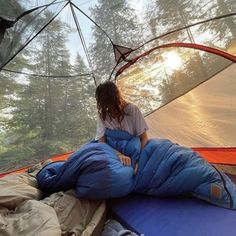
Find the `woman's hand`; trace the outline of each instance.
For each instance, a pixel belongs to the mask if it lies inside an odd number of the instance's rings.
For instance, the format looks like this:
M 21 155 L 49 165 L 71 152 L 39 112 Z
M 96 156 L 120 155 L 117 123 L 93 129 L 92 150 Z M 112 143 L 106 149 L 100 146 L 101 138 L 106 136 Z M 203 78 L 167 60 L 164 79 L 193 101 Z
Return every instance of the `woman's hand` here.
M 131 165 L 131 159 L 129 157 L 122 155 L 123 156 L 119 156 L 119 157 L 121 161 L 124 165 L 129 166 Z
M 130 166 L 131 166 L 131 158 L 122 154 L 116 150 L 116 153 L 123 165 Z M 136 175 L 138 170 L 138 163 L 136 163 L 134 169 L 134 175 Z
M 116 151 L 116 155 L 117 154 L 119 158 L 122 163 L 123 164 L 127 166 L 130 166 L 131 164 L 131 158 L 120 153 L 121 152 Z
M 116 153 L 123 165 L 130 166 L 131 166 L 131 158 L 120 153 L 119 151 L 115 150 Z M 98 141 L 102 143 L 106 143 L 106 137 L 104 136 L 102 137 L 98 140 Z

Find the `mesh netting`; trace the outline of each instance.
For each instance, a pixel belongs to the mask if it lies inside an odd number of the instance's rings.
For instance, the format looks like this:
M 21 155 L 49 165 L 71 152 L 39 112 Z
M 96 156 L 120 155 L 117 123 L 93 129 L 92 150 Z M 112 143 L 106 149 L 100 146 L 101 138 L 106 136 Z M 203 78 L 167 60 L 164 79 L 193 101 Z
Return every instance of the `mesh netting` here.
M 20 0 L 8 1 L 0 0 L 0 80 L 0 149 L 1 171 L 27 165 L 50 156 L 72 150 L 94 137 L 96 122 L 96 106 L 94 95 L 96 85 L 108 79 L 116 79 L 126 98 L 137 104 L 145 114 L 150 114 L 154 117 L 153 111 L 168 104 L 171 108 L 171 102 L 192 89 L 230 66 L 236 55 L 236 0 L 219 1 L 159 0 L 134 1 L 117 0 L 113 1 L 101 0 L 96 1 L 28 0 Z M 204 46 L 215 50 L 215 52 L 229 53 L 232 57 L 231 61 L 216 54 L 191 48 L 176 47 L 181 43 Z M 189 141 L 187 145 L 210 145 L 211 133 L 207 133 L 205 142 L 200 132 L 197 138 L 201 142 Z M 229 116 L 221 116 L 220 120 L 228 124 L 219 132 L 233 130 L 234 123 L 227 120 Z M 216 145 L 232 146 L 236 138 L 232 136 L 224 142 L 212 142 Z M 141 55 L 156 47 L 171 43 L 177 46 L 156 49 L 136 60 Z M 166 123 L 161 126 L 169 132 L 162 134 L 169 137 L 173 131 L 165 128 L 170 124 Z M 235 84 L 231 80 L 229 87 L 235 90 Z M 235 98 L 234 92 L 228 99 L 234 102 Z M 157 114 L 164 114 L 164 108 L 160 108 Z M 221 107 L 228 104 L 226 100 L 222 100 Z M 218 110 L 217 117 L 224 113 Z M 191 132 L 185 134 L 185 138 L 190 136 Z M 153 129 L 158 130 L 155 125 L 151 125 Z M 191 126 L 195 121 L 190 119 Z M 228 75 L 232 80 L 233 74 Z M 206 93 L 211 94 L 210 88 Z M 132 65 L 132 60 L 137 61 Z M 116 73 L 120 75 L 115 78 Z M 226 91 L 222 93 L 231 94 Z

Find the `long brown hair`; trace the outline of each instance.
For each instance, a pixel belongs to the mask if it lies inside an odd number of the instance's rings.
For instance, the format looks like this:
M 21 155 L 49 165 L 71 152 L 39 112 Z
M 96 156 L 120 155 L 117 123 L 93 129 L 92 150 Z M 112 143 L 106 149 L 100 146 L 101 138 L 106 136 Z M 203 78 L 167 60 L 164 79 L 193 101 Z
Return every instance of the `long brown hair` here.
M 96 90 L 95 95 L 97 101 L 97 105 L 98 113 L 101 119 L 105 120 L 108 115 L 111 118 L 116 119 L 119 123 L 123 120 L 125 113 L 124 109 L 127 104 L 127 103 L 123 98 L 120 91 L 119 90 L 115 83 L 111 82 L 112 81 L 108 81 L 103 83 L 102 83 L 98 86 Z

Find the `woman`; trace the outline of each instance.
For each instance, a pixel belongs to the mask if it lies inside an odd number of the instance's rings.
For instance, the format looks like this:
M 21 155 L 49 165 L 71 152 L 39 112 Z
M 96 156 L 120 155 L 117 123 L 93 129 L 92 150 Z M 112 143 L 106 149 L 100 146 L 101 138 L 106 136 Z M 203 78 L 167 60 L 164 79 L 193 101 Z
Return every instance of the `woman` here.
M 98 116 L 98 122 L 97 126 L 96 139 L 100 142 L 106 142 L 106 138 L 104 134 L 106 128 L 122 130 L 126 131 L 132 135 L 137 136 L 140 138 L 142 148 L 147 144 L 148 138 L 146 131 L 149 129 L 142 114 L 137 106 L 133 104 L 128 102 L 122 97 L 121 93 L 115 83 L 108 81 L 99 85 L 96 90 L 95 96 L 97 101 Z M 121 161 L 125 165 L 131 165 L 131 159 L 128 157 L 123 155 L 117 151 L 117 153 Z

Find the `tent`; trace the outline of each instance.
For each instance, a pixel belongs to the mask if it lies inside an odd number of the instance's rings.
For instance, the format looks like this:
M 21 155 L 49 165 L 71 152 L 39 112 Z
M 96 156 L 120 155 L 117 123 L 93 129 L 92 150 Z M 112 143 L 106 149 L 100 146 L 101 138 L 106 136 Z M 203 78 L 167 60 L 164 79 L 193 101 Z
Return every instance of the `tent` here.
M 48 158 L 65 159 L 74 150 L 94 137 L 96 122 L 96 106 L 94 95 L 96 85 L 106 80 L 115 80 L 126 98 L 139 106 L 146 117 L 149 127 L 149 137 L 164 137 L 186 146 L 192 147 L 220 169 L 231 175 L 236 175 L 236 128 L 235 124 L 236 110 L 236 66 L 236 0 L 193 1 L 187 0 L 148 0 L 144 1 L 124 0 L 107 1 L 103 0 L 90 0 L 86 1 L 72 0 L 32 0 L 28 1 L 20 0 L 0 1 L 0 6 L 0 172 L 4 175 L 32 165 Z
M 28 165 L 57 154 L 62 154 L 73 150 L 93 137 L 96 124 L 96 109 L 94 94 L 96 85 L 108 79 L 116 80 L 125 96 L 138 105 L 146 116 L 150 129 L 150 137 L 165 137 L 191 147 L 223 147 L 226 152 L 235 146 L 236 137 L 235 118 L 235 64 L 236 58 L 235 23 L 236 5 L 235 1 L 179 1 L 177 5 L 172 1 L 126 1 L 118 0 L 113 2 L 105 1 L 2 1 L 0 13 L 1 35 L 0 40 L 1 95 L 0 152 L 1 168 L 2 172 Z

